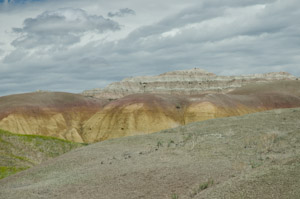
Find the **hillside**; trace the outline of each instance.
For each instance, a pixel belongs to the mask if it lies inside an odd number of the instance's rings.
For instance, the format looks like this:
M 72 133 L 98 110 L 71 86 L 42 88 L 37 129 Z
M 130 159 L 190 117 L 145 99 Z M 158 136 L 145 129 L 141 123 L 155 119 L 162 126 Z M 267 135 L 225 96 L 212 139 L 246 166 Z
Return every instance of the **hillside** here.
M 147 199 L 158 198 L 213 198 L 238 199 L 243 198 L 280 199 L 284 198 L 299 199 L 300 193 L 300 108 L 295 109 L 281 109 L 235 117 L 229 117 L 198 122 L 152 134 L 128 137 L 108 140 L 77 149 L 30 169 L 4 179 L 0 180 L 0 198 L 92 198 L 110 199 L 127 198 L 143 198 Z
M 82 146 L 82 144 L 74 143 L 54 138 L 44 136 L 28 135 L 24 135 L 14 134 L 0 129 L 0 179 L 17 172 L 23 170 L 41 163 L 47 160 L 58 156 L 69 151 L 78 147 Z
M 12 132 L 22 134 L 35 134 L 55 137 L 76 142 L 83 142 L 81 136 L 83 123 L 103 107 L 107 102 L 106 100 L 94 99 L 89 98 L 76 94 L 57 92 L 36 92 L 34 93 L 27 93 L 0 97 L 0 128 Z

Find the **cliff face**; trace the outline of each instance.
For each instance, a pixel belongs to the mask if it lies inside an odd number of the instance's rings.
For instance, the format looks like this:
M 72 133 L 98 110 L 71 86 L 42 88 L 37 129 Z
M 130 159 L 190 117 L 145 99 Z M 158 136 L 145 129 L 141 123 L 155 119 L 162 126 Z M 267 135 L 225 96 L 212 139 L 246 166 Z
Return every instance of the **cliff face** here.
M 0 128 L 11 132 L 23 134 L 36 134 L 56 137 L 77 142 L 83 142 L 81 135 L 82 135 L 83 123 L 98 111 L 100 111 L 106 102 L 104 100 L 92 99 L 87 98 L 80 95 L 65 93 L 42 92 L 40 93 L 31 93 L 1 97 L 0 100 Z
M 239 87 L 256 82 L 268 82 L 280 80 L 294 80 L 297 78 L 288 73 L 283 72 L 260 74 L 237 76 L 218 76 L 200 69 L 194 68 L 196 69 L 169 72 L 156 76 L 150 76 L 127 78 L 119 82 L 112 83 L 103 89 L 96 89 L 84 91 L 82 94 L 85 96 L 90 96 L 98 98 L 117 99 L 128 95 L 140 93 L 172 94 L 187 95 L 193 95 L 207 93 L 225 93 Z

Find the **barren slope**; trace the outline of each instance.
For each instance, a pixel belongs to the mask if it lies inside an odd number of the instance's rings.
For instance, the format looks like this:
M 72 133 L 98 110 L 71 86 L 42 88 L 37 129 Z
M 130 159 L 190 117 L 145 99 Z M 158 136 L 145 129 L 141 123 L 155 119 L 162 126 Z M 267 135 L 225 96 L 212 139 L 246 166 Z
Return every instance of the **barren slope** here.
M 222 118 L 199 122 L 153 134 L 127 137 L 123 138 L 108 140 L 72 151 L 38 166 L 1 180 L 0 185 L 0 198 L 98 198 L 109 199 L 128 198 L 132 199 L 139 198 L 219 198 L 265 198 L 280 199 L 284 198 L 295 199 L 300 198 L 300 109 L 282 109 L 236 117 Z
M 57 92 L 37 92 L 35 93 L 29 93 L 0 97 L 0 128 L 16 133 L 25 134 L 34 134 L 51 136 L 78 142 L 83 142 L 81 136 L 83 123 L 103 107 L 107 100 L 93 99 L 76 94 Z

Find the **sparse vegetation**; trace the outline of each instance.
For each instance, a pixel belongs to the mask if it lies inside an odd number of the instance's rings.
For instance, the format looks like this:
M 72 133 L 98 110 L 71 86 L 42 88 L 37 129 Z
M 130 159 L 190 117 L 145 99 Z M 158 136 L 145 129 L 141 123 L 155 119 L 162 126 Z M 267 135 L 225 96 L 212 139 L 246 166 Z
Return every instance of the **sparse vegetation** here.
M 179 199 L 179 196 L 177 194 L 173 193 L 171 196 L 171 199 Z
M 208 181 L 201 184 L 195 189 L 190 193 L 190 197 L 192 198 L 202 191 L 208 188 L 214 184 L 214 180 L 212 179 L 208 179 L 210 180 L 206 180 Z
M 263 163 L 262 161 L 252 161 L 254 160 L 250 161 L 251 168 L 253 169 L 261 166 Z
M 158 141 L 157 144 L 157 146 L 158 148 L 163 147 L 163 142 L 162 141 Z
M 75 143 L 68 141 L 51 137 L 36 135 L 28 135 L 14 134 L 0 129 L 0 179 L 8 176 L 31 167 L 44 161 L 50 158 L 58 156 L 75 148 L 86 145 L 84 144 Z
M 16 173 L 29 168 L 30 167 L 18 167 L 20 168 L 14 167 L 8 167 L 0 166 L 0 179 L 4 178 L 8 176 Z
M 200 185 L 199 186 L 199 190 L 201 191 L 208 188 L 208 187 L 213 185 L 214 183 L 214 181 L 212 180 L 208 180 L 208 181 Z

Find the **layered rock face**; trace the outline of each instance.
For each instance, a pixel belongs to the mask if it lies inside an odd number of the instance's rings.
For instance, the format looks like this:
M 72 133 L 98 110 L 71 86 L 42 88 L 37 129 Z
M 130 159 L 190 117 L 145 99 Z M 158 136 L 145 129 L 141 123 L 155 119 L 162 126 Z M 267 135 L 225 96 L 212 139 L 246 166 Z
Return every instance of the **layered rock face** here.
M 286 72 L 280 72 L 261 74 L 234 76 L 219 76 L 201 69 L 195 68 L 196 69 L 177 71 L 169 72 L 156 76 L 148 76 L 127 78 L 119 82 L 115 82 L 102 89 L 96 89 L 84 91 L 82 94 L 85 96 L 89 96 L 98 98 L 115 99 L 121 98 L 128 95 L 140 93 L 170 94 L 187 95 L 193 95 L 207 93 L 225 93 L 239 87 L 255 82 L 265 82 L 281 80 L 294 80 L 297 78 Z
M 106 102 L 105 100 L 91 99 L 76 94 L 53 92 L 38 92 L 36 93 L 31 93 L 1 97 L 0 100 L 0 128 L 11 132 L 23 134 L 35 134 L 56 137 L 77 142 L 83 142 L 81 135 L 83 132 L 83 123 L 98 111 L 100 111 Z

